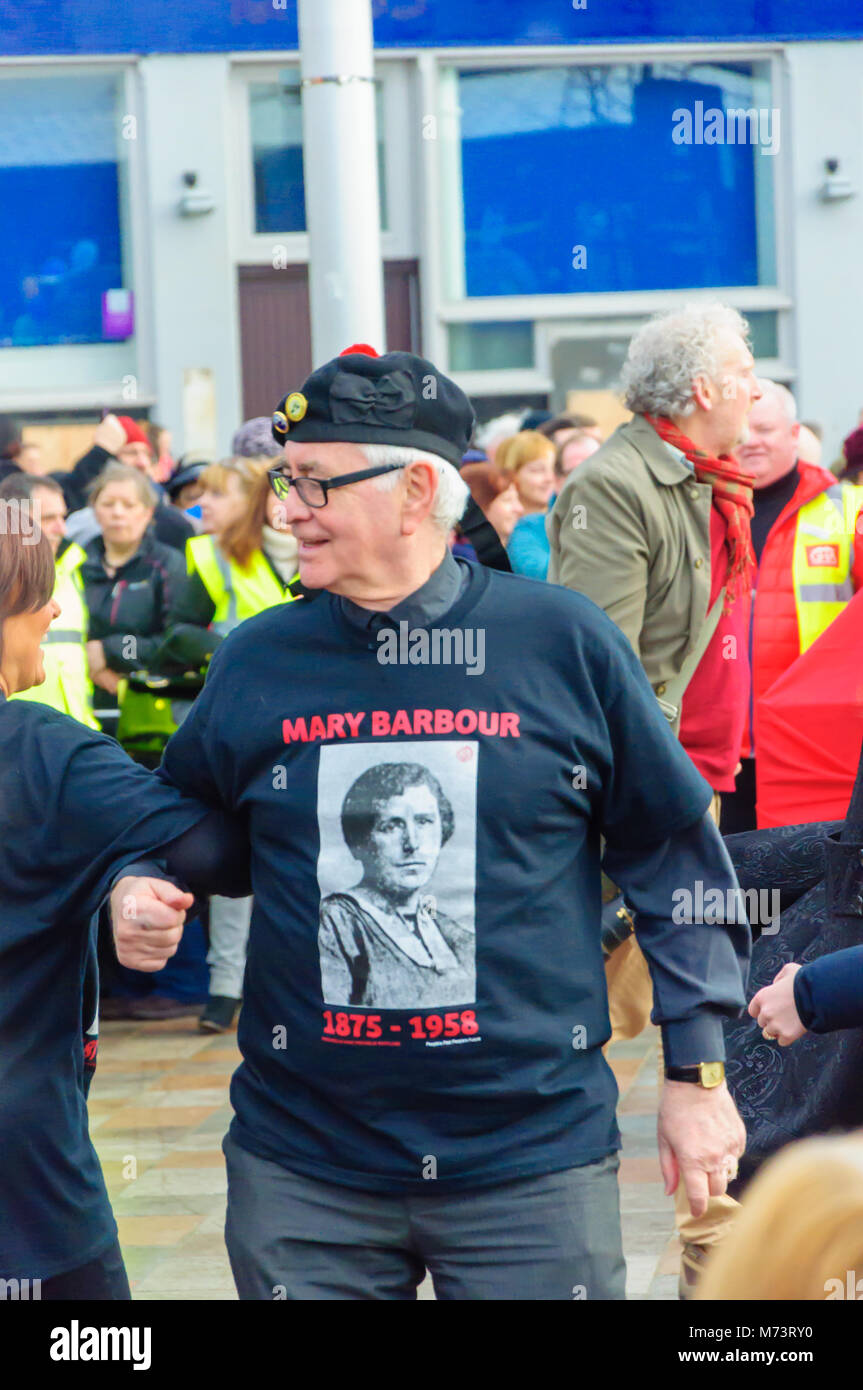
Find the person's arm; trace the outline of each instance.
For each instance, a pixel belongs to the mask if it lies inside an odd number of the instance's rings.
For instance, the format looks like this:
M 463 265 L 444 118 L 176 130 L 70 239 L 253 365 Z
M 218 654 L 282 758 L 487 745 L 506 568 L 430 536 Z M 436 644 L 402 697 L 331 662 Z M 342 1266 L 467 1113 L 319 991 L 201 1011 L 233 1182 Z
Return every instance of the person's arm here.
M 101 640 L 106 665 L 109 669 L 118 673 L 127 673 L 149 668 L 151 661 L 155 656 L 162 642 L 162 635 L 144 636 L 139 634 L 113 633 L 104 636 Z M 129 637 L 134 637 L 133 655 L 127 655 L 125 650 L 129 645 Z
M 750 831 L 723 837 L 742 892 L 779 891 L 779 912 L 783 913 L 825 876 L 825 839 L 841 831 L 843 821 L 820 822 Z
M 623 849 L 607 847 L 604 862 L 605 871 L 623 888 L 628 907 L 634 915 L 636 937 L 650 968 L 654 994 L 653 1022 L 661 1027 L 667 1066 L 689 1066 L 704 1061 L 724 1061 L 725 1052 L 722 1018 L 736 1017 L 745 1005 L 744 987 L 749 965 L 750 934 L 734 870 L 719 831 L 708 812 L 697 822 L 657 845 L 646 846 L 636 843 Z
M 863 944 L 834 952 L 802 966 L 793 976 L 793 999 L 802 1027 L 815 1033 L 825 1033 L 847 1028 L 863 1028 Z
M 809 1031 L 822 1034 L 849 1028 L 863 1028 L 863 946 L 855 946 L 828 954 L 803 966 L 788 962 L 770 984 L 758 992 L 750 1003 L 748 1011 L 762 1029 L 782 1046 L 788 1046 Z
M 126 442 L 125 430 L 115 415 L 108 413 L 96 428 L 93 437 L 93 445 L 68 472 L 59 472 L 53 475 L 63 489 L 69 513 L 87 506 L 87 489 L 108 463 L 116 461 L 117 454 Z
M 722 1019 L 737 1016 L 743 1008 L 751 940 L 731 863 L 719 833 L 708 813 L 700 821 L 650 849 L 605 852 L 605 868 L 622 886 L 635 914 L 635 935 L 648 963 L 654 992 L 653 1022 L 661 1025 L 665 1067 L 692 1067 L 704 1062 L 725 1062 Z M 682 1180 L 693 1216 L 704 1215 L 709 1197 L 724 1195 L 746 1145 L 745 1128 L 724 1080 L 709 1090 L 694 1082 L 666 1078 L 662 1088 L 657 1125 L 660 1160 L 667 1195 L 671 1195 Z M 703 903 L 721 903 L 714 925 L 704 920 L 709 914 Z
M 583 464 L 565 484 L 547 524 L 552 556 L 547 576 L 551 581 L 584 594 L 593 600 L 623 632 L 635 654 L 639 656 L 651 559 L 647 531 L 637 495 L 631 487 L 622 486 L 617 472 L 610 475 Z
M 510 561 L 497 533 L 473 498 L 469 497 L 459 523 L 459 532 L 473 548 L 479 563 L 487 567 L 505 572 L 511 572 Z
M 722 1018 L 737 1015 L 744 1006 L 751 938 L 727 850 L 707 813 L 712 792 L 669 729 L 637 659 L 617 629 L 606 623 L 605 672 L 595 658 L 594 679 L 607 731 L 597 772 L 596 809 L 598 828 L 606 836 L 605 870 L 622 888 L 635 914 L 636 937 L 646 956 L 654 988 L 653 1020 L 661 1025 L 668 1067 L 724 1061 Z M 745 1145 L 745 1131 L 725 1082 L 709 1089 L 687 1081 L 665 1079 L 658 1122 L 660 1158 L 667 1194 L 673 1192 L 682 1176 L 693 1215 L 703 1215 L 709 1197 L 724 1193 Z
M 71 514 L 86 508 L 88 503 L 87 496 L 89 487 L 108 464 L 116 461 L 115 456 L 102 446 L 96 444 L 79 459 L 71 470 L 65 472 L 59 471 L 50 475 L 62 487 L 68 511 Z
M 246 829 L 238 820 L 216 810 L 153 855 L 126 865 L 113 879 L 110 902 L 117 960 L 123 965 L 152 972 L 161 968 L 175 952 L 181 939 L 185 915 L 192 905 L 192 898 L 216 894 L 227 897 L 251 896 L 250 853 Z
M 26 827 L 35 883 L 62 884 L 64 912 L 73 921 L 93 916 L 122 868 L 179 839 L 207 815 L 208 806 L 184 795 L 132 761 L 114 741 L 47 709 L 23 747 L 17 781 L 16 821 Z
M 247 830 L 244 824 L 236 818 L 220 810 L 214 810 L 180 836 L 163 847 L 157 847 L 144 858 L 127 865 L 115 877 L 112 888 L 125 876 L 167 878 L 196 897 L 215 895 L 226 897 L 246 897 L 251 895 L 250 854 Z
M 175 950 L 181 935 L 185 911 L 192 903 L 192 894 L 182 899 L 179 886 L 163 881 L 163 865 L 156 864 L 147 875 L 122 880 L 115 875 L 112 896 L 112 912 L 118 956 L 122 963 L 135 968 L 159 970 Z M 218 706 L 225 677 L 231 670 L 224 670 L 218 653 L 211 666 L 207 682 L 184 722 L 168 742 L 156 780 L 215 809 L 229 812 L 233 809 L 234 781 L 232 767 L 214 761 L 214 705 Z M 164 933 L 160 936 L 142 937 L 126 930 L 123 925 L 130 920 L 146 931 Z M 132 913 L 123 913 L 124 898 L 132 901 Z
M 115 672 L 127 672 L 150 668 L 155 662 L 162 643 L 173 596 L 182 587 L 185 577 L 184 565 L 180 555 L 166 549 L 153 566 L 150 577 L 153 595 L 154 621 L 157 629 L 151 634 L 112 633 L 101 639 L 107 666 Z M 134 643 L 130 654 L 126 652 L 129 636 L 134 636 Z
M 192 569 L 175 591 L 167 617 L 167 629 L 153 660 L 153 670 L 197 669 L 208 662 L 223 640 L 221 635 L 208 628 L 215 614 L 215 606 L 197 570 Z

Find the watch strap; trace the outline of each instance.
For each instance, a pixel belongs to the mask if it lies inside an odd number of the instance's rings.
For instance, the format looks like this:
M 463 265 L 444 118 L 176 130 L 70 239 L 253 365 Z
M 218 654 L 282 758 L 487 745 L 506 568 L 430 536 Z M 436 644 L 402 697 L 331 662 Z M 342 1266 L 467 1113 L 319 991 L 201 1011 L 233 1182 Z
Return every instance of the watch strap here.
M 725 1069 L 724 1062 L 703 1062 L 695 1065 L 682 1067 L 666 1066 L 665 1077 L 669 1080 L 686 1082 L 699 1085 L 707 1089 L 713 1088 L 721 1083 L 725 1076 Z

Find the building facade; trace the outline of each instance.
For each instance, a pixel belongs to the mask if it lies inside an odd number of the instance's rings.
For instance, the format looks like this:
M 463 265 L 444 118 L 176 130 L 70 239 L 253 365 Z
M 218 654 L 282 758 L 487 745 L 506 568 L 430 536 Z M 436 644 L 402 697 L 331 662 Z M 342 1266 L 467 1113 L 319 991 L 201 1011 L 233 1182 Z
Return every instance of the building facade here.
M 379 179 L 388 347 L 420 349 L 460 381 L 485 418 L 513 403 L 608 405 L 631 332 L 653 311 L 701 297 L 731 302 L 749 317 L 759 370 L 792 386 L 803 417 L 820 421 L 831 458 L 863 408 L 863 256 L 863 18 L 851 0 L 825 0 L 816 13 L 796 0 L 710 0 L 693 16 L 682 0 L 562 4 L 560 0 L 374 0 Z M 7 0 L 0 44 L 0 408 L 34 421 L 93 420 L 106 408 L 153 415 L 173 429 L 176 448 L 224 453 L 240 419 L 268 411 L 311 367 L 299 56 L 294 0 L 209 0 L 187 8 L 146 0 L 121 11 L 107 0 Z

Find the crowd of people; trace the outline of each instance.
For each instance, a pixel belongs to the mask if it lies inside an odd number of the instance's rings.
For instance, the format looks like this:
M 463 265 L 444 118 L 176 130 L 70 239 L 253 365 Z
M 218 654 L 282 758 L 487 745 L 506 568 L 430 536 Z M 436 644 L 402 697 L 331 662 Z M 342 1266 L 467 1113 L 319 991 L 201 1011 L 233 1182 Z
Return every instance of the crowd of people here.
M 781 953 L 739 895 L 768 881 L 809 922 L 851 920 L 863 908 L 863 766 L 845 824 L 758 829 L 759 699 L 829 629 L 863 586 L 863 427 L 850 431 L 833 471 L 821 465 L 818 426 L 799 423 L 793 393 L 756 375 L 745 319 L 726 305 L 699 305 L 656 316 L 632 337 L 621 383 L 631 418 L 606 438 L 593 417 L 526 410 L 480 427 L 461 390 L 421 358 L 352 347 L 285 397 L 270 419 L 245 422 L 227 459 L 167 458 L 165 439 L 129 417 L 105 416 L 87 453 L 66 473 L 46 474 L 15 421 L 0 421 L 0 505 L 31 507 L 43 539 L 0 562 L 0 683 L 6 707 L 40 704 L 75 720 L 76 735 L 17 713 L 0 732 L 43 760 L 49 742 L 104 839 L 85 887 L 72 831 L 56 866 L 51 911 L 77 892 L 82 930 L 100 905 L 101 1017 L 166 1018 L 199 1009 L 202 1029 L 231 1028 L 242 1001 L 241 1065 L 232 1092 L 227 1243 L 240 1297 L 409 1297 L 427 1267 L 440 1297 L 623 1297 L 613 1085 L 604 1048 L 660 1024 L 660 1162 L 682 1240 L 681 1297 L 825 1297 L 854 1200 L 829 1203 L 830 1184 L 861 1166 L 861 1138 L 810 1138 L 863 1123 L 863 1106 L 811 1105 L 764 1146 L 764 1167 L 747 1193 L 747 1068 L 756 1049 L 774 1044 L 772 1111 L 804 1076 L 783 1063 L 800 1038 L 863 1026 L 863 947 L 841 950 L 826 927 L 801 962 Z M 836 1240 L 792 1275 L 809 1248 L 802 1218 L 796 1258 L 786 1241 L 781 1281 L 749 1278 L 745 1253 L 781 1225 L 786 1204 L 811 1203 Z M 87 1221 L 72 1220 L 74 1250 L 101 1258 L 74 1286 L 81 1297 L 128 1297 L 105 1198 Z M 439 623 L 475 659 L 436 670 L 415 639 Z M 85 1268 L 56 1234 L 36 1249 L 47 1277 Z M 388 675 L 379 653 L 395 631 L 412 652 Z M 56 797 L 45 833 L 66 834 L 63 796 Z M 710 918 L 690 904 L 708 890 L 726 905 Z M 380 1045 L 402 1049 L 399 1067 L 382 1068 Z M 116 824 L 101 804 L 116 778 Z M 799 1138 L 800 1160 L 771 1154 Z M 7 1261 L 26 1265 L 24 1237 Z M 345 889 L 352 858 L 363 878 Z

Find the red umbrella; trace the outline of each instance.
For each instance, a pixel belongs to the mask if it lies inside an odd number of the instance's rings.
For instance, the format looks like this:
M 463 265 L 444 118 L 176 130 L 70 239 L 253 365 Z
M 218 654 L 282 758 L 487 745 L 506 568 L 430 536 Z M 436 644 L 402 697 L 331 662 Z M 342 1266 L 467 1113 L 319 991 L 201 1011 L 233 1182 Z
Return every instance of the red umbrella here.
M 859 592 L 821 637 L 793 663 L 758 702 L 756 710 L 756 758 L 758 825 L 764 827 L 845 818 L 863 743 L 863 591 Z

